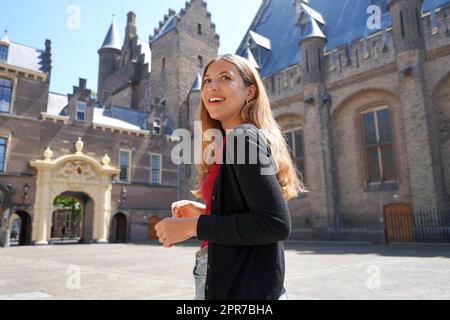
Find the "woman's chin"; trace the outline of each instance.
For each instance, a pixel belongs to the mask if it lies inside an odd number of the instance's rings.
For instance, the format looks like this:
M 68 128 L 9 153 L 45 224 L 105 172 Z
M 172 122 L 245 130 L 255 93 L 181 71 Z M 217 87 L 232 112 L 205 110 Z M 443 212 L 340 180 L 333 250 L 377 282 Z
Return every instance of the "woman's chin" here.
M 212 119 L 217 121 L 221 121 L 222 117 L 219 116 L 214 114 L 210 114 L 210 116 Z

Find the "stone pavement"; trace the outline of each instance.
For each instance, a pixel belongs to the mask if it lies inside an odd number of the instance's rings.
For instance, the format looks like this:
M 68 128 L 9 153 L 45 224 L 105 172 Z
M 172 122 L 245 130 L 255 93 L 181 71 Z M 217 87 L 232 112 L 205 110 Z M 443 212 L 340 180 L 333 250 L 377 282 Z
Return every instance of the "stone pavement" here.
M 193 299 L 194 285 L 192 274 L 194 255 L 199 243 L 193 241 L 167 250 L 155 242 L 146 244 L 75 245 L 57 245 L 38 247 L 22 247 L 0 248 L 0 299 L 140 299 L 162 300 Z M 350 243 L 324 243 L 286 242 L 286 280 L 285 284 L 290 300 L 308 299 L 450 299 L 450 245 L 373 245 Z

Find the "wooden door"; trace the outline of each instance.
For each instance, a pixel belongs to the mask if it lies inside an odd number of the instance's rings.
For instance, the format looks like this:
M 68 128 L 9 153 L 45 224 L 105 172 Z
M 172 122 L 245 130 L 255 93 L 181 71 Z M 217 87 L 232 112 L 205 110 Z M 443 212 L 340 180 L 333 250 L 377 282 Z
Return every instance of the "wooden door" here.
M 153 216 L 149 218 L 148 223 L 148 240 L 157 240 L 158 238 L 156 234 L 156 232 L 154 228 L 155 226 L 160 220 L 158 216 Z
M 387 242 L 413 242 L 413 231 L 414 223 L 410 205 L 405 204 L 392 204 L 384 207 L 385 225 Z

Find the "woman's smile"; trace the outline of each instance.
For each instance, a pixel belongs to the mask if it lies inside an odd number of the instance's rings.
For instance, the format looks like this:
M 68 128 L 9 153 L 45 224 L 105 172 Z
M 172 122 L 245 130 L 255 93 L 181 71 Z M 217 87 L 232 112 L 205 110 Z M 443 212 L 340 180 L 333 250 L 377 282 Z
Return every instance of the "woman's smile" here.
M 214 96 L 210 98 L 209 98 L 207 102 L 210 105 L 215 106 L 220 105 L 225 102 L 226 98 L 224 97 L 218 96 Z

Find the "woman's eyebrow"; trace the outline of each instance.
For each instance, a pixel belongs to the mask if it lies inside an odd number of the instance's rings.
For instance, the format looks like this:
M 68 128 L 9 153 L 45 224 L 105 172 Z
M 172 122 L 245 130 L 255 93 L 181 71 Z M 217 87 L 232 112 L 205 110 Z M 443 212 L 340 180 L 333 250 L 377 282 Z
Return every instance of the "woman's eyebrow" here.
M 228 71 L 223 71 L 219 74 L 221 75 L 224 74 L 228 74 L 232 75 L 234 74 Z M 210 75 L 206 74 L 205 77 L 210 77 Z

